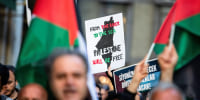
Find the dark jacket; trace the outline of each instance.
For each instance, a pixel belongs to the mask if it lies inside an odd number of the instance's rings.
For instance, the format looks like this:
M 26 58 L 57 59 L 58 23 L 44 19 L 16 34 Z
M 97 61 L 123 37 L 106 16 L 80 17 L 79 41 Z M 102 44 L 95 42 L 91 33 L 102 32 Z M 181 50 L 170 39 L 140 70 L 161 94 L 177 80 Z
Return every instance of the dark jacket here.
M 0 95 L 0 100 L 12 100 L 12 99 L 4 95 Z
M 126 88 L 124 91 L 125 92 L 117 93 L 117 94 L 114 92 L 110 92 L 107 99 L 105 100 L 135 100 L 136 93 L 132 93 L 127 90 Z

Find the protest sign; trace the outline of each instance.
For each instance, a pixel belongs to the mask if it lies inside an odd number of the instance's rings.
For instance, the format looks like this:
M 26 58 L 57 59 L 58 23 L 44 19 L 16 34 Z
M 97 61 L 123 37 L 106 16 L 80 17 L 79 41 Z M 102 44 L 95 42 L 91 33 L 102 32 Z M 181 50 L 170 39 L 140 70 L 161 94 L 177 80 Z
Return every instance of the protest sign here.
M 111 70 L 114 69 L 121 67 L 125 65 L 125 50 L 124 37 L 123 20 L 122 13 L 118 13 L 118 14 L 111 15 L 94 19 L 89 20 L 85 21 L 86 34 L 87 46 L 88 55 L 89 63 L 91 67 L 92 73 L 96 73 L 103 72 L 107 71 L 108 67 L 111 67 Z
M 148 71 L 149 72 L 147 77 L 144 78 L 141 82 L 137 90 L 140 92 L 142 92 L 150 90 L 159 83 L 160 77 L 160 69 L 157 59 L 152 59 L 154 60 L 149 60 L 148 63 L 149 64 Z M 113 72 L 114 76 L 115 88 L 116 92 L 121 92 L 125 89 L 124 88 L 128 87 L 128 86 L 130 83 L 134 74 L 134 69 L 136 65 L 135 63 L 134 65 L 130 65 L 130 66 L 119 69 Z

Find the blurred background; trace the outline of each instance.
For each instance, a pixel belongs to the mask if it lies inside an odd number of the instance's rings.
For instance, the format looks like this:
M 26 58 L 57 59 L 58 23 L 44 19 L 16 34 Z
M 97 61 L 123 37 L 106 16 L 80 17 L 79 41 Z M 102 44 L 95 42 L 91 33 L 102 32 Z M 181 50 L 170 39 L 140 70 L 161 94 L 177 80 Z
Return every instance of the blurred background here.
M 173 4 L 176 0 L 76 0 L 77 4 L 79 8 L 80 24 L 83 32 L 85 35 L 85 20 L 93 19 L 99 17 L 101 17 L 121 12 L 123 13 L 124 29 L 125 33 L 126 55 L 126 65 L 134 64 L 141 60 L 147 53 L 153 40 L 165 17 Z M 27 23 L 26 13 L 25 0 L 16 0 L 16 6 L 14 10 L 12 5 L 6 6 L 4 4 L 0 4 L 0 62 L 6 64 L 12 65 L 16 65 L 17 58 L 19 53 L 21 44 L 26 33 L 28 28 Z M 34 6 L 35 0 L 28 0 L 28 5 L 32 11 Z M 15 2 L 15 0 L 7 0 L 10 2 Z M 156 56 L 152 55 L 152 59 Z M 0 3 L 4 1 L 0 0 Z

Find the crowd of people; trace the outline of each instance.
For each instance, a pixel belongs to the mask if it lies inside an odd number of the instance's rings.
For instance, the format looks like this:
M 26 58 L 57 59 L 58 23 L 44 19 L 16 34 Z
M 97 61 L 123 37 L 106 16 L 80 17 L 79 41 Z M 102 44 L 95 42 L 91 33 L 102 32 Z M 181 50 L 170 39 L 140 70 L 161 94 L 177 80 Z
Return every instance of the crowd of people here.
M 49 86 L 51 91 L 53 95 L 53 98 L 49 98 L 51 94 L 39 84 L 35 83 L 28 84 L 20 89 L 17 89 L 16 87 L 18 83 L 15 77 L 15 67 L 1 64 L 0 67 L 0 100 L 91 100 L 91 96 L 88 89 L 87 84 L 87 78 L 88 66 L 87 59 L 77 51 L 72 51 L 64 49 L 55 49 L 52 53 L 47 59 L 45 63 L 45 68 L 47 73 Z M 129 86 L 121 93 L 117 93 L 113 91 L 109 91 L 108 87 L 100 84 L 96 84 L 96 92 L 98 95 L 99 100 L 185 100 L 184 96 L 180 90 L 173 84 L 173 78 L 174 68 L 177 62 L 178 58 L 175 48 L 172 44 L 171 46 L 166 46 L 163 52 L 158 56 L 158 60 L 160 67 L 161 71 L 160 82 L 155 88 L 144 95 L 138 92 L 137 89 L 140 83 L 148 74 L 148 65 L 149 64 L 145 63 L 146 58 L 145 58 L 137 64 L 134 71 L 134 75 Z M 109 77 L 112 78 L 112 73 L 108 72 Z

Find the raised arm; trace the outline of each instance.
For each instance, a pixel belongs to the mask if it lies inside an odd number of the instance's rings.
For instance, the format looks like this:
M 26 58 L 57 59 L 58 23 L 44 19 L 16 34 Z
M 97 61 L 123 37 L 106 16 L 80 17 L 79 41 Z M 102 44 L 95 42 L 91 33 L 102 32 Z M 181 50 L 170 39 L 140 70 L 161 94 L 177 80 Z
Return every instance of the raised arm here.
M 139 85 L 143 78 L 144 79 L 148 74 L 148 64 L 145 64 L 145 59 L 143 59 L 143 60 L 139 62 L 136 66 L 134 71 L 134 75 L 130 84 L 127 88 L 128 91 L 132 93 L 137 93 L 137 89 Z
M 178 58 L 177 52 L 176 51 L 174 45 L 171 45 L 171 47 L 168 46 L 170 45 L 166 46 L 163 52 L 158 56 L 158 60 L 161 70 L 161 81 L 168 82 L 172 82 L 173 80 L 173 74 L 174 68 L 177 62 Z

